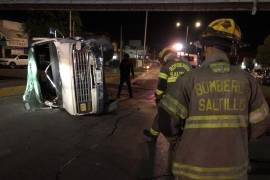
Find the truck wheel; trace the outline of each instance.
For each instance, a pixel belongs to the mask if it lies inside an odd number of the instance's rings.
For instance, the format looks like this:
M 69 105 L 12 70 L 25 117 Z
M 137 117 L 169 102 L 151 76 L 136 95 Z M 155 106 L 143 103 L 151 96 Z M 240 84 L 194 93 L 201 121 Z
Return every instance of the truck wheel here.
M 9 66 L 11 69 L 15 69 L 16 68 L 16 64 L 13 62 L 12 61 L 9 65 Z

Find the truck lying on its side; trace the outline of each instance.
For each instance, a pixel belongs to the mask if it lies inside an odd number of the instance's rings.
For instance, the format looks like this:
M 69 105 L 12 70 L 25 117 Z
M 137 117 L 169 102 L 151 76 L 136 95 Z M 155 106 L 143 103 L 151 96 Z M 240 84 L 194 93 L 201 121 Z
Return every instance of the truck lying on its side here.
M 111 44 L 109 41 L 103 38 L 98 38 L 85 40 L 81 38 L 72 39 L 66 38 L 35 38 L 29 51 L 27 83 L 26 89 L 23 98 L 26 110 L 33 110 L 46 107 L 66 109 L 65 110 L 72 115 L 99 114 L 117 109 L 117 105 L 115 101 L 111 102 L 108 97 L 105 81 L 103 67 L 104 62 L 111 59 L 113 52 Z

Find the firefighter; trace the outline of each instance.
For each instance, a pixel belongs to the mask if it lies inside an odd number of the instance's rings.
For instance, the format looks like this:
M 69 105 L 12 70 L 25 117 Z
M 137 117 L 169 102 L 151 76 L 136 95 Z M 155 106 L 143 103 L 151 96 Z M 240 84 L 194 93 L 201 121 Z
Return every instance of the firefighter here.
M 176 82 L 177 78 L 182 76 L 186 73 L 190 71 L 190 66 L 188 62 L 184 60 L 183 60 L 179 57 L 177 57 L 177 52 L 171 48 L 166 48 L 161 51 L 159 55 L 162 66 L 159 75 L 158 83 L 157 88 L 155 92 L 156 104 L 158 104 L 163 95 L 166 93 L 166 89 L 171 86 Z M 149 129 L 144 129 L 143 134 L 144 132 L 144 135 L 151 138 L 151 140 L 155 141 L 159 135 L 160 131 L 163 132 L 163 129 L 172 129 L 166 126 L 167 124 L 163 124 L 159 121 L 160 117 L 162 119 L 170 119 L 170 115 L 164 110 L 160 107 L 156 110 L 158 111 L 156 115 L 152 124 L 152 127 Z M 166 137 L 170 137 L 177 133 L 173 131 L 169 132 L 165 131 L 166 133 Z
M 248 161 L 248 142 L 261 136 L 269 126 L 269 109 L 260 86 L 252 76 L 238 67 L 230 64 L 229 57 L 236 52 L 237 47 L 241 39 L 241 31 L 233 19 L 217 19 L 209 24 L 206 30 L 202 35 L 201 41 L 204 48 L 205 59 L 200 68 L 193 71 L 177 81 L 174 88 L 168 90 L 165 96 L 161 99 L 160 106 L 173 116 L 177 116 L 179 120 L 184 122 L 183 133 L 181 137 L 181 141 L 177 141 L 175 158 L 172 167 L 173 174 L 179 179 L 183 180 L 188 179 L 226 179 L 243 180 L 247 179 Z

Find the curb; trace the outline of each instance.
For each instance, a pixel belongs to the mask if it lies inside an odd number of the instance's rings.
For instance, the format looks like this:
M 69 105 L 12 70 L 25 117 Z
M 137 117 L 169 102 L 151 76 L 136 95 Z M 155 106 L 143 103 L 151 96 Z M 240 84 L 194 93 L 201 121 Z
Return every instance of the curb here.
M 26 86 L 24 85 L 20 86 L 14 86 L 10 87 L 0 88 L 0 97 L 10 96 L 21 95 L 24 93 L 25 89 Z

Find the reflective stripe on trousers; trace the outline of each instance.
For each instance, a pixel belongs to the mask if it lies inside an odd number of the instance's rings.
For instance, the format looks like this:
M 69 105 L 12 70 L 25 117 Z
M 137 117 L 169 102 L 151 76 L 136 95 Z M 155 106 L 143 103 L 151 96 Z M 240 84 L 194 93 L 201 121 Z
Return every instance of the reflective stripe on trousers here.
M 155 93 L 159 96 L 163 94 L 164 92 L 164 91 L 157 89 L 156 89 Z
M 159 135 L 159 131 L 154 130 L 156 129 L 150 128 L 150 133 L 154 136 L 158 136 Z
M 194 166 L 185 164 L 175 163 L 173 165 L 173 174 L 176 176 L 180 176 L 187 177 L 191 179 L 210 180 L 226 180 L 233 179 L 231 180 L 242 179 L 247 174 L 248 162 L 246 162 L 241 165 L 237 166 L 223 167 L 219 167 L 209 168 Z

